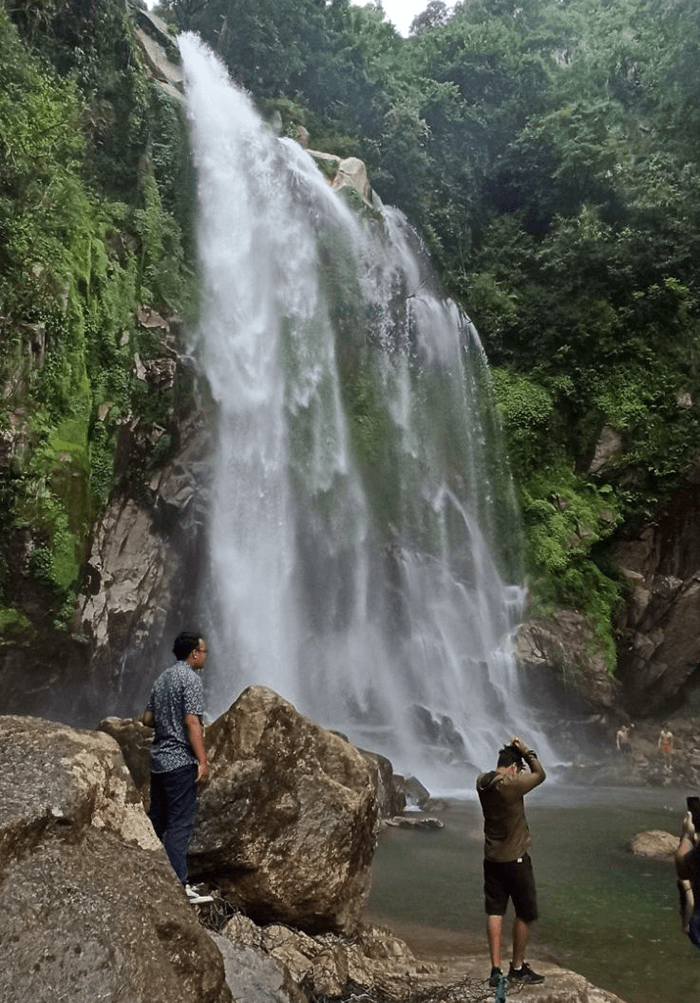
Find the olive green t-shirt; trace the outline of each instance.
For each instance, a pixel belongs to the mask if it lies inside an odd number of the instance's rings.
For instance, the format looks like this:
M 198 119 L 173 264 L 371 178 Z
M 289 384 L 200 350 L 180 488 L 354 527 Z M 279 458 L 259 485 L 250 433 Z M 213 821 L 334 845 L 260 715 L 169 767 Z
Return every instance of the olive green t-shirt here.
M 531 771 L 512 774 L 495 771 L 483 773 L 478 777 L 476 785 L 484 816 L 485 858 L 497 862 L 509 862 L 521 858 L 532 844 L 524 808 L 524 795 L 543 782 L 546 777 L 544 769 L 534 756 L 530 756 L 528 763 Z

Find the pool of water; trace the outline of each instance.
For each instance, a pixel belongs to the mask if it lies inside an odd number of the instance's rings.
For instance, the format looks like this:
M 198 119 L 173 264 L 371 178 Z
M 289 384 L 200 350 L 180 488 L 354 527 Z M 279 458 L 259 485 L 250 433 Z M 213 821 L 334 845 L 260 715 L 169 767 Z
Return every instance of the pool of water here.
M 685 807 L 685 792 L 672 790 L 567 788 L 549 784 L 528 796 L 527 813 L 533 840 L 532 857 L 537 881 L 541 917 L 533 932 L 531 956 L 546 957 L 617 994 L 628 1003 L 698 1003 L 700 999 L 700 953 L 681 933 L 673 863 L 635 857 L 625 849 L 633 836 L 642 830 L 661 829 L 678 834 Z M 382 836 L 375 858 L 373 884 L 367 917 L 393 927 L 419 953 L 469 951 L 486 951 L 482 891 L 482 819 L 478 801 L 452 799 L 439 815 L 446 827 L 438 832 L 389 829 Z

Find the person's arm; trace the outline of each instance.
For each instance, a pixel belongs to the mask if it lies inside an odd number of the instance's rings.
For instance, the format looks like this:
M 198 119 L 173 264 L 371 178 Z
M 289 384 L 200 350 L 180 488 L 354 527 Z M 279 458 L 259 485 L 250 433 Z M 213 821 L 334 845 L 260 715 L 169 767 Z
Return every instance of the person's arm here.
M 146 726 L 151 728 L 155 728 L 155 719 L 153 714 L 150 709 L 146 709 L 142 715 L 141 722 Z
M 195 714 L 186 714 L 184 718 L 184 722 L 191 748 L 198 761 L 198 771 L 197 780 L 207 777 L 208 773 L 207 755 L 204 743 L 203 731 L 199 715 Z
M 678 879 L 677 883 L 680 899 L 680 911 L 683 930 L 687 933 L 689 921 L 694 912 L 695 904 L 691 881 L 696 876 L 700 861 L 698 857 L 698 848 L 695 841 L 697 837 L 693 826 L 691 813 L 687 812 L 684 818 L 679 844 L 675 852 L 675 863 Z
M 691 859 L 688 855 L 696 846 L 697 835 L 693 825 L 691 812 L 687 812 L 684 817 L 679 843 L 674 855 L 675 859 L 676 868 L 679 878 L 685 879 L 693 877 L 693 874 L 688 872 L 688 865 Z

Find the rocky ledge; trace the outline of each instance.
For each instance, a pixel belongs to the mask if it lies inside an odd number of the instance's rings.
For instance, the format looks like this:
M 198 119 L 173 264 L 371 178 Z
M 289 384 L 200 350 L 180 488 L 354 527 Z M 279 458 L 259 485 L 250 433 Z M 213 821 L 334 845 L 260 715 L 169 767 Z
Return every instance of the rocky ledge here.
M 425 960 L 389 930 L 362 922 L 381 814 L 395 818 L 402 802 L 386 760 L 361 750 L 298 714 L 293 706 L 265 687 L 250 687 L 207 731 L 212 780 L 202 795 L 191 852 L 191 880 L 205 881 L 214 901 L 195 907 L 188 902 L 148 821 L 143 802 L 148 786 L 149 732 L 139 722 L 110 719 L 99 730 L 77 729 L 33 717 L 0 717 L 0 957 L 0 999 L 5 1003 L 117 1000 L 139 1003 L 310 1003 L 359 999 L 372 1003 L 486 1000 L 494 997 L 487 984 L 488 958 L 480 954 Z M 522 989 L 523 997 L 541 1003 L 616 1003 L 616 997 L 587 983 L 583 978 L 537 958 L 533 960 L 548 978 L 544 986 Z

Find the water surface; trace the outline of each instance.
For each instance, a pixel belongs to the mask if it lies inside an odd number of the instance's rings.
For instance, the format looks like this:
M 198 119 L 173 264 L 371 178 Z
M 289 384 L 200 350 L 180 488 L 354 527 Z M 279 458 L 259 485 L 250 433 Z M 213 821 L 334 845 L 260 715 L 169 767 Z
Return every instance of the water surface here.
M 586 977 L 590 981 L 619 995 L 627 1003 L 696 1003 L 700 998 L 700 952 L 681 934 L 673 863 L 635 857 L 625 849 L 635 833 L 653 828 L 678 833 L 685 805 L 685 791 L 621 789 L 575 789 L 550 785 L 529 796 L 527 811 L 533 839 L 532 855 L 538 886 L 541 917 L 534 932 L 529 956 L 547 958 Z M 452 800 L 440 816 L 446 828 L 438 832 L 391 830 L 382 835 L 374 866 L 374 882 L 368 913 L 372 920 L 390 925 L 419 953 L 486 952 L 482 894 L 482 843 L 480 806 L 476 800 Z

